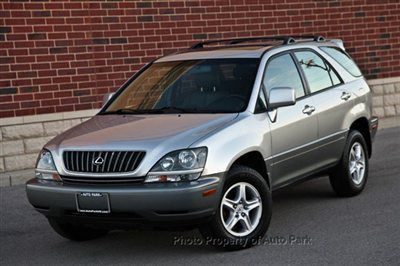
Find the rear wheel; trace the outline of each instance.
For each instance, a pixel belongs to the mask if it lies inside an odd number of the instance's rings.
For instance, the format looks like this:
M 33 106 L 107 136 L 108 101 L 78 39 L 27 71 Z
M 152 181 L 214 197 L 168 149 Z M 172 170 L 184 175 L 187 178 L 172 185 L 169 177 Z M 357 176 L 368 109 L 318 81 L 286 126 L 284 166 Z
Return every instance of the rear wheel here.
M 330 182 L 335 192 L 340 196 L 344 196 L 348 197 L 360 194 L 366 185 L 368 174 L 368 168 L 369 164 L 368 159 L 368 154 L 366 142 L 362 134 L 356 130 L 351 130 L 348 136 L 343 155 L 341 160 L 330 176 Z
M 222 197 L 217 212 L 209 223 L 202 226 L 200 230 L 205 239 L 207 244 L 233 250 L 247 248 L 257 244 L 265 234 L 268 228 L 271 217 L 271 213 L 272 203 L 270 190 L 265 180 L 259 173 L 252 169 L 244 166 L 234 166 L 228 174 L 223 190 Z
M 94 239 L 105 235 L 109 232 L 108 231 L 103 229 L 97 229 L 81 225 L 64 222 L 57 219 L 49 218 L 49 223 L 54 230 L 61 236 L 70 240 L 77 241 L 82 241 Z

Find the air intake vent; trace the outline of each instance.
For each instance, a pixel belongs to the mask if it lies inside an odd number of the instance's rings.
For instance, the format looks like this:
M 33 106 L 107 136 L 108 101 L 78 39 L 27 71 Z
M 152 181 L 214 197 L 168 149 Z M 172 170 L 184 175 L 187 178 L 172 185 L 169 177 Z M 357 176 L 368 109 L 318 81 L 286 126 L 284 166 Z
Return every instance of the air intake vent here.
M 64 151 L 63 156 L 64 164 L 67 170 L 72 172 L 87 173 L 118 173 L 131 172 L 135 170 L 139 165 L 145 156 L 145 152 L 131 151 Z

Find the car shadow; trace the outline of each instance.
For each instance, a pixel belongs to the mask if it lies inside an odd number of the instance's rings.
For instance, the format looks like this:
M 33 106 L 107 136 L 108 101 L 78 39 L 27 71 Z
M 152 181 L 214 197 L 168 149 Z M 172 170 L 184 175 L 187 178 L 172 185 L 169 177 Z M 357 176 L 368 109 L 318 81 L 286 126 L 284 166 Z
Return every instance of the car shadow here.
M 170 256 L 180 254 L 183 250 L 185 255 L 196 254 L 196 255 L 225 252 L 221 249 L 213 248 L 209 240 L 204 240 L 198 230 L 184 231 L 163 231 L 141 230 L 133 230 L 131 231 L 113 231 L 103 238 L 90 241 L 80 242 L 72 242 L 59 238 L 52 246 L 53 252 L 59 252 L 67 248 L 72 252 L 80 252 L 86 249 L 91 253 L 101 250 L 108 250 L 112 251 L 113 255 L 126 257 L 133 256 L 140 258 L 148 257 L 149 250 L 156 250 L 159 256 Z M 273 200 L 274 216 L 280 217 L 274 221 L 278 223 L 282 220 L 291 220 L 293 215 L 294 210 L 299 209 L 308 208 L 313 201 L 317 206 L 323 199 L 328 201 L 337 198 L 330 187 L 328 179 L 324 178 L 311 180 L 308 182 L 297 184 L 287 188 L 277 191 L 273 196 Z M 278 232 L 268 232 L 275 235 Z M 277 229 L 282 230 L 282 228 Z M 218 244 L 223 245 L 223 243 Z

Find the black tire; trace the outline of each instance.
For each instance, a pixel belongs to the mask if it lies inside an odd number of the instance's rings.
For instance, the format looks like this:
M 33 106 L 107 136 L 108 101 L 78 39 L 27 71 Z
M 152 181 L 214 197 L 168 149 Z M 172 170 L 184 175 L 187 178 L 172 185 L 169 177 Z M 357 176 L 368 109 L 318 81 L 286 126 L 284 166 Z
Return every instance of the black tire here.
M 48 221 L 52 228 L 61 236 L 70 240 L 75 241 L 83 241 L 95 239 L 103 236 L 107 234 L 108 232 L 107 230 L 101 229 L 97 229 L 81 225 L 74 224 L 65 222 L 55 219 L 49 218 Z
M 226 178 L 217 211 L 210 221 L 199 228 L 201 233 L 205 239 L 206 244 L 229 250 L 236 250 L 248 248 L 255 245 L 260 242 L 268 229 L 271 218 L 272 210 L 272 201 L 270 189 L 265 179 L 256 171 L 249 167 L 237 165 L 232 167 Z M 244 182 L 254 187 L 259 194 L 259 200 L 262 202 L 261 213 L 258 224 L 252 232 L 245 236 L 236 236 L 229 233 L 223 224 L 221 214 L 221 208 L 222 200 L 227 190 L 236 184 Z
M 369 165 L 368 158 L 369 160 L 367 145 L 365 140 L 363 136 L 359 131 L 355 130 L 351 130 L 348 135 L 347 139 L 341 160 L 339 164 L 335 167 L 329 177 L 331 185 L 333 189 L 339 196 L 346 197 L 351 197 L 360 194 L 363 190 L 367 182 Z M 365 164 L 364 171 L 362 179 L 358 184 L 354 181 L 350 172 L 350 152 L 353 146 L 356 142 L 360 144 L 365 160 Z

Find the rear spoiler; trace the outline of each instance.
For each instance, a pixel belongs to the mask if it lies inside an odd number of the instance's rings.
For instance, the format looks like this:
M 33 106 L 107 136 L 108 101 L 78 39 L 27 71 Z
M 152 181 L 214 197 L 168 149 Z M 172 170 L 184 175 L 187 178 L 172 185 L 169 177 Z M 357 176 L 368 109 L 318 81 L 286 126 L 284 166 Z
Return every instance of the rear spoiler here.
M 343 40 L 339 39 L 331 39 L 330 41 L 335 44 L 339 47 L 344 51 L 345 51 L 344 43 Z

